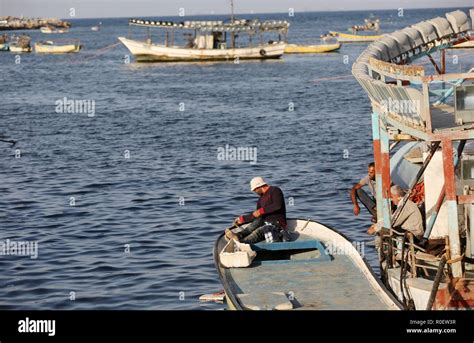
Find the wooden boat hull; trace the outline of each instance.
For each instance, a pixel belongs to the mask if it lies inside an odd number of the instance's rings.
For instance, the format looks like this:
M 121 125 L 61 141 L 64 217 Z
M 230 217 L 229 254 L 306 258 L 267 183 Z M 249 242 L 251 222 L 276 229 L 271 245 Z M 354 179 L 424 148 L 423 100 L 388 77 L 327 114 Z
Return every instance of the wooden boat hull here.
M 227 243 L 222 234 L 215 243 L 214 252 L 215 265 L 225 290 L 228 309 L 233 310 L 289 309 L 318 310 L 396 310 L 401 309 L 400 303 L 395 299 L 373 273 L 365 260 L 348 239 L 334 230 L 314 221 L 298 220 L 288 220 L 289 229 L 296 238 L 295 242 L 277 243 L 262 243 L 252 246 L 257 252 L 257 257 L 248 268 L 224 268 L 220 262 L 219 254 Z M 318 255 L 307 248 L 315 242 L 321 242 L 326 249 L 335 248 L 344 249 L 344 254 L 335 253 L 327 255 L 320 253 L 319 257 L 305 259 L 311 254 Z M 286 243 L 290 250 L 283 251 L 284 261 L 275 257 L 282 252 L 276 252 Z M 287 259 L 287 251 L 296 253 Z M 294 250 L 297 246 L 303 250 Z M 290 294 L 293 298 L 285 297 Z
M 177 47 L 167 47 L 160 45 L 146 44 L 148 43 L 128 39 L 120 36 L 119 39 L 129 50 L 134 56 L 138 62 L 177 62 L 182 61 L 186 62 L 193 61 L 211 61 L 243 59 L 273 59 L 280 58 L 284 53 L 286 43 L 282 43 L 272 44 L 251 48 L 221 49 L 193 49 Z
M 62 46 L 52 45 L 42 44 L 36 43 L 35 46 L 35 52 L 38 53 L 56 54 L 73 53 L 79 52 L 81 48 L 81 46 L 77 44 L 61 45 Z
M 331 31 L 329 34 L 334 37 L 341 43 L 347 43 L 368 42 L 372 42 L 382 38 L 384 36 L 380 35 L 355 35 L 336 32 Z
M 292 44 L 287 45 L 284 52 L 287 54 L 308 53 L 310 54 L 319 53 L 324 53 L 331 52 L 339 50 L 342 44 L 341 43 L 337 43 L 335 44 L 331 44 L 311 45 L 307 45 L 307 46 Z

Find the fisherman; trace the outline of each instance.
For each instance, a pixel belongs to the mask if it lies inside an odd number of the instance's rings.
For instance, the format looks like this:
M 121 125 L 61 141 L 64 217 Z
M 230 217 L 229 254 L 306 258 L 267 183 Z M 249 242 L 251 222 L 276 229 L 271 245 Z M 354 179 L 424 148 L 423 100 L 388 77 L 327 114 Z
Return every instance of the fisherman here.
M 375 201 L 376 193 L 375 170 L 375 165 L 373 162 L 368 165 L 368 174 L 352 187 L 351 192 L 351 198 L 353 205 L 353 211 L 354 215 L 358 216 L 360 212 L 360 207 L 359 207 L 357 199 L 361 201 L 361 202 L 372 215 L 372 222 L 376 223 L 376 199 Z M 369 194 L 361 188 L 367 186 L 371 194 Z
M 423 225 L 423 221 L 421 213 L 417 205 L 411 200 L 407 199 L 404 206 L 402 210 L 396 219 L 394 223 L 392 223 L 392 227 L 396 229 L 399 228 L 412 233 L 418 239 L 422 239 L 424 232 Z M 401 187 L 397 185 L 393 185 L 391 188 L 391 197 L 392 201 L 397 207 L 401 207 L 401 201 L 406 193 Z
M 268 185 L 262 177 L 254 177 L 249 184 L 252 191 L 259 195 L 256 210 L 252 213 L 238 217 L 233 222 L 238 225 L 251 223 L 236 235 L 228 228 L 225 234 L 228 239 L 233 239 L 248 244 L 253 244 L 265 240 L 268 242 L 289 241 L 291 238 L 287 230 L 286 209 L 284 197 L 283 193 L 279 187 Z

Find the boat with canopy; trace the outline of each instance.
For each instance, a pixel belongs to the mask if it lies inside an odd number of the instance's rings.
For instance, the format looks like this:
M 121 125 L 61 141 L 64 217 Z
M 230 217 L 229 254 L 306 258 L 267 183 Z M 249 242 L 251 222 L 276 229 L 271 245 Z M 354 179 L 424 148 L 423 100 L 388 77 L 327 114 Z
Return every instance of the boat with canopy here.
M 236 19 L 232 18 L 229 22 L 219 21 L 190 21 L 178 22 L 138 19 L 129 19 L 130 30 L 128 38 L 122 37 L 118 38 L 130 51 L 138 62 L 216 61 L 221 60 L 252 59 L 278 59 L 284 54 L 289 26 L 289 22 L 282 20 L 267 21 Z M 131 31 L 133 27 L 147 28 L 147 37 L 142 40 L 131 39 Z M 152 29 L 159 29 L 160 33 L 152 36 Z

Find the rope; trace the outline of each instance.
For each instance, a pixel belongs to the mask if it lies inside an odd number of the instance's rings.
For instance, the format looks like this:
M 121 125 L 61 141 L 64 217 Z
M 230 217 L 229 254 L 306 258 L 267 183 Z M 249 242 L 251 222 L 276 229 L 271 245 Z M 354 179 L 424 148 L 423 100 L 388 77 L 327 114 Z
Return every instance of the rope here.
M 92 60 L 104 54 L 109 51 L 122 44 L 119 42 L 104 47 L 96 50 L 96 51 L 93 55 L 86 58 L 81 59 L 77 58 L 77 59 L 70 62 L 71 64 L 75 64 L 84 63 Z

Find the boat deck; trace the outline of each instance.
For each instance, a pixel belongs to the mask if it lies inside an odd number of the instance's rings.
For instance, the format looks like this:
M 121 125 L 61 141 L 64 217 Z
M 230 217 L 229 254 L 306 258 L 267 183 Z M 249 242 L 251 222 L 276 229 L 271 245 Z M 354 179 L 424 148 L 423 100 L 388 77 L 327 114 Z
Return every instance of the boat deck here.
M 455 122 L 454 107 L 446 104 L 442 104 L 431 108 L 432 122 L 433 131 L 437 132 L 441 131 L 458 130 L 463 130 L 470 129 L 474 128 L 474 123 L 468 123 L 461 125 Z
M 317 261 L 300 259 L 294 260 L 259 261 L 257 252 L 257 258 L 249 268 L 220 268 L 229 284 L 230 290 L 245 308 L 260 310 L 286 309 L 303 310 L 386 310 L 390 307 L 376 292 L 374 288 L 348 255 L 330 255 L 330 260 L 321 259 Z M 315 239 L 301 234 L 295 241 L 302 242 Z M 219 245 L 223 247 L 226 241 L 222 238 Z
M 386 310 L 387 306 L 375 293 L 366 278 L 362 275 L 347 256 L 338 256 L 330 262 L 312 263 L 305 262 L 282 264 L 265 264 L 244 268 L 226 269 L 227 277 L 234 280 L 235 284 L 241 289 L 234 289 L 235 294 L 245 294 L 249 292 L 253 292 L 251 299 L 259 302 L 252 304 L 262 309 L 273 309 L 272 292 L 279 292 L 294 295 L 293 308 L 305 310 Z

